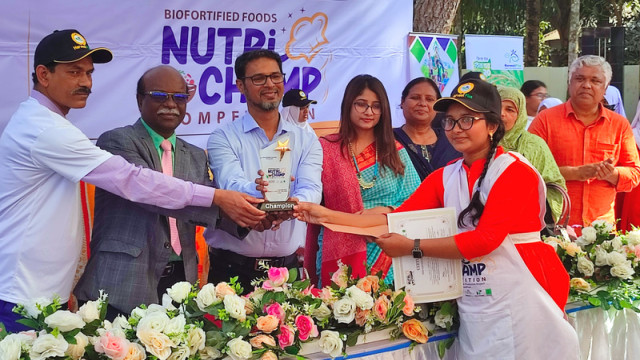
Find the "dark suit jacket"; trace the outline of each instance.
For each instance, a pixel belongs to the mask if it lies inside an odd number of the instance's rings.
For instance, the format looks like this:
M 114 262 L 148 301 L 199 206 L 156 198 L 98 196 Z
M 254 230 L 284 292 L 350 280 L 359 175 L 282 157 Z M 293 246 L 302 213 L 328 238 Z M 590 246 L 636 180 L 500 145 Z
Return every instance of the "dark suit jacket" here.
M 84 273 L 74 291 L 79 300 L 92 300 L 97 298 L 100 289 L 104 289 L 108 295 L 109 304 L 126 313 L 141 304 L 158 303 L 157 288 L 159 280 L 172 252 L 167 215 L 176 217 L 187 281 L 194 283 L 197 279 L 197 258 L 195 246 L 195 225 L 215 226 L 218 215 L 218 208 L 187 207 L 179 210 L 168 210 L 132 202 L 98 188 L 95 197 L 95 216 L 90 249 L 90 258 Z M 102 134 L 96 143 L 99 147 L 124 158 L 135 165 L 161 171 L 161 160 L 150 136 L 139 119 L 135 124 L 115 129 Z M 207 156 L 203 150 L 177 138 L 174 156 L 174 177 L 200 184 L 210 185 Z

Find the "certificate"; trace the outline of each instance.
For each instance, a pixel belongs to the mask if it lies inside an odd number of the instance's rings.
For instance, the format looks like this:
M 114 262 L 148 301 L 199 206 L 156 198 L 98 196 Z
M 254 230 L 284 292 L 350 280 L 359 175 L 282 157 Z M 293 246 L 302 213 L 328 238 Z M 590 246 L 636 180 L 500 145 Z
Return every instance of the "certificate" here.
M 432 258 L 424 256 L 420 259 L 416 259 L 409 255 L 393 259 L 394 279 L 396 289 L 404 287 L 411 295 L 416 303 L 433 302 L 453 299 L 462 296 L 462 265 L 460 259 L 446 259 Z M 436 209 L 391 213 L 387 215 L 389 233 L 394 232 L 405 236 L 410 239 L 431 239 L 452 236 L 457 233 L 456 216 L 455 209 L 451 208 Z

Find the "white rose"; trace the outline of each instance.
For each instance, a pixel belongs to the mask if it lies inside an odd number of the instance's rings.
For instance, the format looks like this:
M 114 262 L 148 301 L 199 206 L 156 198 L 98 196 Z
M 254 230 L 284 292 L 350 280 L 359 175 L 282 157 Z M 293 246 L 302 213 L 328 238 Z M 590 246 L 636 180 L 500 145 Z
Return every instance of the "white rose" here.
M 245 360 L 251 358 L 252 354 L 252 349 L 251 344 L 247 342 L 238 337 L 233 339 L 227 343 L 229 350 L 227 354 L 234 360 Z M 226 299 L 229 295 L 225 296 L 225 300 Z
M 312 315 L 317 319 L 321 321 L 325 320 L 326 319 L 331 315 L 331 311 L 327 305 L 323 302 L 319 307 L 313 310 Z
M 157 312 L 166 313 L 166 310 L 162 305 L 158 304 L 150 304 L 147 306 L 147 310 L 146 313 L 148 314 Z
M 76 344 L 70 344 L 65 354 L 69 356 L 73 359 L 76 360 L 80 359 L 84 356 L 85 352 L 85 347 L 89 344 L 89 340 L 87 336 L 81 332 L 75 335 Z
M 626 235 L 627 240 L 629 244 L 635 246 L 640 244 L 640 230 L 635 230 L 628 232 Z
M 589 260 L 589 258 L 585 256 L 581 256 L 580 258 L 579 256 L 577 263 L 577 267 L 578 271 L 582 273 L 584 276 L 589 277 L 593 275 L 594 271 L 594 266 L 593 262 Z
M 334 316 L 338 322 L 347 324 L 352 322 L 355 317 L 356 308 L 356 304 L 351 298 L 346 297 L 336 301 L 333 305 L 333 312 Z
M 437 326 L 441 328 L 447 328 L 447 324 L 449 326 L 453 324 L 453 316 L 451 315 L 444 315 L 440 308 L 436 313 L 434 317 L 434 321 Z
M 145 316 L 146 316 L 148 310 L 137 307 L 133 309 L 131 313 L 131 318 L 138 320 L 139 320 Z
M 597 246 L 595 250 L 595 265 L 598 266 L 603 266 L 608 265 L 608 254 L 606 250 L 599 246 Z
M 620 237 L 618 235 L 611 240 L 611 244 L 614 250 L 619 251 L 621 250 L 623 245 Z
M 56 338 L 51 334 L 41 334 L 34 342 L 29 352 L 30 360 L 46 360 L 52 357 L 61 357 L 65 355 L 69 345 L 60 334 Z
M 367 293 L 355 286 L 351 286 L 346 290 L 346 294 L 355 302 L 358 307 L 364 310 L 368 310 L 372 308 L 374 304 L 374 299 Z
M 341 355 L 343 347 L 343 342 L 341 338 L 339 333 L 335 331 L 323 330 L 321 334 L 318 344 L 324 353 L 328 354 L 332 357 L 337 357 Z
M 168 360 L 184 360 L 188 359 L 190 351 L 187 345 L 183 344 L 176 348 L 168 358 Z
M 19 360 L 21 355 L 22 341 L 19 334 L 10 334 L 0 342 L 0 359 L 11 360 Z
M 615 266 L 625 262 L 627 259 L 626 254 L 621 253 L 616 251 L 613 251 L 608 254 L 607 261 L 608 265 L 613 266 Z
M 164 293 L 161 300 L 161 304 L 166 310 L 170 311 L 173 311 L 177 309 L 173 304 L 172 299 L 166 292 L 165 295 Z
M 207 346 L 201 351 L 200 352 L 201 360 L 214 360 L 219 358 L 222 357 L 222 353 L 217 349 L 213 347 L 209 347 Z
M 598 227 L 602 227 L 602 229 L 598 231 L 600 232 L 598 233 L 604 234 L 608 234 L 612 231 L 613 227 L 613 224 L 609 223 L 604 220 L 596 220 L 591 223 L 594 228 Z
M 124 359 L 122 360 L 145 360 L 146 358 L 146 353 L 144 348 L 139 344 L 131 342 L 129 345 L 128 352 Z
M 127 318 L 122 315 L 118 315 L 114 320 L 112 324 L 114 328 L 118 328 L 124 330 L 131 329 L 131 325 L 128 322 Z
M 85 323 L 89 323 L 100 318 L 100 310 L 98 301 L 88 301 L 80 307 L 77 313 L 80 315 Z
M 231 317 L 236 319 L 243 322 L 246 318 L 245 299 L 237 295 L 226 295 L 223 300 L 225 309 Z
M 54 313 L 50 315 L 44 320 L 47 325 L 51 328 L 58 328 L 62 332 L 68 332 L 75 329 L 84 327 L 85 323 L 80 315 L 71 312 L 67 310 L 59 310 Z
M 51 304 L 52 300 L 48 298 L 41 297 L 36 299 L 35 299 L 24 304 L 24 307 L 28 315 L 33 318 L 37 318 L 38 316 L 41 312 L 38 308 L 38 304 L 40 306 L 39 307 L 43 308 Z
M 173 336 L 179 336 L 185 331 L 186 321 L 185 316 L 181 314 L 169 320 L 163 331 L 166 334 L 173 338 Z
M 627 260 L 627 261 L 622 262 L 612 266 L 610 271 L 611 275 L 622 279 L 630 279 L 633 277 L 634 271 L 632 267 L 631 263 L 632 262 Z
M 206 311 L 205 308 L 221 300 L 217 297 L 214 284 L 208 283 L 202 287 L 199 292 L 195 299 L 196 303 L 198 307 L 201 311 Z
M 147 351 L 148 352 L 162 360 L 166 359 L 170 356 L 171 352 L 171 347 L 175 345 L 171 339 L 166 335 L 158 331 L 152 330 L 138 329 L 136 333 L 139 340 L 144 344 Z
M 205 346 L 206 335 L 203 329 L 193 326 L 191 326 L 187 334 L 187 339 L 186 343 L 188 344 L 191 356 L 193 356 L 199 351 L 203 350 Z
M 137 328 L 144 330 L 150 330 L 154 331 L 163 332 L 169 321 L 168 316 L 163 312 L 152 312 L 154 313 L 149 313 L 139 321 Z
M 191 290 L 192 286 L 189 282 L 183 281 L 184 282 L 179 282 L 175 284 L 167 290 L 167 294 L 175 301 L 178 303 L 182 303 L 186 299 L 188 295 Z
M 590 226 L 588 227 L 584 227 L 582 230 L 582 237 L 584 242 L 588 245 L 592 244 L 596 240 L 597 234 L 596 229 Z

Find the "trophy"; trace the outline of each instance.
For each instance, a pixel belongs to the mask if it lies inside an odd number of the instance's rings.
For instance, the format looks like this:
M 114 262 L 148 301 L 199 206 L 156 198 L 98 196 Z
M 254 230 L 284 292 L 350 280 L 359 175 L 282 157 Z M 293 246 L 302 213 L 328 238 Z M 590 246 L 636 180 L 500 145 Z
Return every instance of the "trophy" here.
M 277 138 L 274 142 L 265 148 L 260 150 L 260 160 L 261 168 L 264 173 L 264 178 L 268 183 L 268 190 L 265 194 L 265 201 L 259 205 L 259 209 L 265 211 L 288 211 L 292 210 L 296 202 L 288 201 L 291 178 L 291 169 L 292 165 L 291 156 L 291 134 L 283 134 Z

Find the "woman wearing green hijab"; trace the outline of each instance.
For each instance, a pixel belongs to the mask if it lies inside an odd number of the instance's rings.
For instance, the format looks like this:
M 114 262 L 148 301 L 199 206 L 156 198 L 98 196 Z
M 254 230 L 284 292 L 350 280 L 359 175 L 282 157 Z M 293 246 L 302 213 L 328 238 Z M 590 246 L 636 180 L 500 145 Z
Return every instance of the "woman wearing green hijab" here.
M 553 156 L 548 146 L 542 138 L 530 133 L 526 130 L 527 118 L 526 105 L 526 101 L 525 97 L 521 91 L 513 87 L 497 86 L 502 100 L 502 120 L 505 125 L 506 133 L 500 143 L 506 150 L 520 153 L 538 170 L 546 184 L 555 184 L 560 186 L 566 190 L 565 180 L 561 174 Z M 553 216 L 553 220 L 557 221 L 562 212 L 563 202 L 562 194 L 556 189 L 552 188 L 548 188 L 547 197 L 547 202 L 551 210 Z

